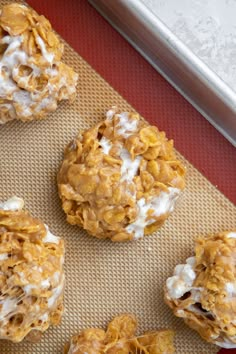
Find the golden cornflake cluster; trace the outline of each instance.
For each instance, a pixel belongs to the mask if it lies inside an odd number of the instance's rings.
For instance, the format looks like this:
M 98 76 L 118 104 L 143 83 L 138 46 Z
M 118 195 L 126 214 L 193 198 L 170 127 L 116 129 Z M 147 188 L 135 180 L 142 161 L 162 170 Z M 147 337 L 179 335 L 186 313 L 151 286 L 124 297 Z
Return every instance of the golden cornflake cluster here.
M 0 203 L 0 339 L 6 339 L 16 342 L 21 342 L 27 335 L 27 339 L 31 341 L 37 341 L 42 333 L 51 325 L 55 325 L 59 324 L 63 311 L 64 271 L 63 272 L 64 254 L 64 242 L 57 237 L 51 234 L 47 227 L 39 220 L 34 218 L 27 212 L 22 210 L 24 204 L 22 199 L 14 197 L 4 203 Z
M 162 225 L 174 208 L 174 204 L 185 184 L 184 179 L 185 169 L 181 162 L 176 158 L 173 147 L 173 141 L 166 138 L 165 133 L 141 120 L 137 113 L 119 112 L 114 106 L 107 114 L 106 119 L 92 128 L 82 132 L 69 144 L 65 151 L 65 157 L 58 175 L 58 185 L 64 211 L 67 215 L 67 220 L 70 224 L 82 226 L 90 234 L 99 238 L 109 238 L 113 241 L 124 241 L 142 238 L 145 234 L 149 234 L 158 229 Z
M 14 3 L 3 7 L 0 11 L 0 125 L 16 118 L 25 121 L 29 121 L 33 119 L 41 119 L 45 117 L 47 113 L 55 110 L 59 101 L 64 100 L 68 100 L 73 101 L 76 94 L 76 87 L 78 76 L 72 69 L 61 61 L 64 48 L 57 36 L 52 29 L 50 23 L 44 16 L 40 16 L 33 10 L 23 5 Z
M 188 258 L 186 264 L 178 265 L 175 269 L 174 276 L 167 279 L 166 286 L 165 300 L 169 306 L 173 309 L 175 315 L 183 318 L 189 326 L 197 331 L 205 340 L 226 348 L 236 348 L 236 249 L 236 231 L 223 232 L 206 238 L 196 240 L 195 257 Z
M 114 318 L 109 324 L 106 333 L 103 329 L 93 328 L 84 330 L 79 334 L 73 337 L 70 342 L 65 347 L 64 354 L 82 354 L 86 353 L 91 354 L 113 354 L 117 353 L 122 354 L 166 354 L 164 353 L 172 354 L 175 350 L 173 344 L 174 333 L 170 330 L 151 331 L 139 336 L 135 336 L 137 325 L 137 319 L 132 315 L 128 314 L 124 314 Z

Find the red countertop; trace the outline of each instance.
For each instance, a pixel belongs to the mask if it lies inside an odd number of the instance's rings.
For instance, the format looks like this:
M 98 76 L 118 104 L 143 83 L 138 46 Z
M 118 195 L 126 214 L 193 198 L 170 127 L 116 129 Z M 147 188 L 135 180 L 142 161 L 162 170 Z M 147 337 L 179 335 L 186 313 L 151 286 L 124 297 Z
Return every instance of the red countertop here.
M 112 86 L 141 114 L 151 123 L 158 125 L 159 129 L 165 130 L 168 137 L 174 138 L 176 148 L 226 196 L 234 203 L 236 203 L 236 149 L 170 85 L 161 75 L 156 72 L 148 62 L 129 45 L 127 41 L 112 28 L 93 8 L 86 0 L 52 0 L 48 1 L 28 0 L 29 4 L 38 12 L 48 17 L 56 31 Z M 236 353 L 236 350 L 221 350 L 219 354 Z

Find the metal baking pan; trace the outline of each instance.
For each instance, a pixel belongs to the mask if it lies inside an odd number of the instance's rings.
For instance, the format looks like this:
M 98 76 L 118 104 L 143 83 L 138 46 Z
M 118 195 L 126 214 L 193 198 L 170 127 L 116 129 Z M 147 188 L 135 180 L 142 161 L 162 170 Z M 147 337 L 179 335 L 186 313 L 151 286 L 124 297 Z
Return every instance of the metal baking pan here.
M 117 0 L 113 1 L 101 0 L 88 0 L 152 65 L 160 73 L 213 125 L 236 147 L 236 29 L 234 15 L 236 11 L 236 2 L 232 0 L 183 0 L 179 1 L 173 0 Z

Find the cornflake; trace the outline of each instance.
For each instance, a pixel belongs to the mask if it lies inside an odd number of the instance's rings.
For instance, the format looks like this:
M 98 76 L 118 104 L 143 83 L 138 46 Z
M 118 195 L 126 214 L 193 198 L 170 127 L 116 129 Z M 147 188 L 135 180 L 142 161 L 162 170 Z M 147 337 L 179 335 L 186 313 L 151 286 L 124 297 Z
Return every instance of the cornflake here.
M 48 113 L 56 110 L 58 102 L 62 100 L 68 100 L 71 102 L 75 99 L 78 75 L 68 66 L 61 61 L 64 48 L 58 37 L 52 29 L 50 22 L 43 16 L 39 16 L 35 11 L 23 5 L 13 3 L 2 7 L 0 11 L 0 124 L 3 124 L 11 120 L 16 119 L 27 121 L 44 118 Z
M 128 314 L 123 314 L 116 317 L 110 322 L 106 331 L 96 328 L 92 328 L 84 330 L 77 335 L 72 337 L 69 343 L 65 345 L 64 354 L 82 354 L 86 353 L 91 354 L 133 354 L 173 354 L 175 351 L 173 344 L 174 332 L 170 330 L 164 330 L 147 332 L 140 336 L 135 336 L 137 325 L 137 321 L 134 315 Z
M 60 323 L 63 310 L 64 274 L 63 266 L 64 260 L 64 242 L 60 238 L 53 235 L 41 221 L 32 217 L 28 212 L 23 210 L 24 203 L 22 199 L 14 197 L 5 202 L 0 204 L 0 340 L 5 339 L 15 342 L 20 342 L 26 337 L 29 341 L 34 342 L 38 341 L 42 333 L 51 325 L 56 325 Z
M 187 259 L 186 264 L 181 264 L 176 266 L 173 276 L 167 279 L 165 293 L 165 301 L 170 306 L 177 317 L 182 317 L 186 323 L 188 325 L 199 333 L 204 340 L 225 348 L 236 348 L 236 255 L 236 231 L 231 231 L 223 232 L 204 238 L 196 239 L 195 256 Z
M 176 201 L 185 185 L 185 169 L 181 162 L 177 159 L 173 147 L 173 140 L 167 140 L 164 132 L 160 132 L 157 127 L 151 126 L 140 118 L 139 114 L 132 112 L 120 112 L 114 107 L 107 112 L 106 119 L 90 129 L 82 132 L 67 146 L 63 162 L 58 175 L 58 186 L 63 208 L 67 216 L 67 220 L 70 224 L 82 226 L 90 234 L 98 238 L 107 238 L 117 242 L 132 240 L 136 240 L 160 228 L 174 208 Z

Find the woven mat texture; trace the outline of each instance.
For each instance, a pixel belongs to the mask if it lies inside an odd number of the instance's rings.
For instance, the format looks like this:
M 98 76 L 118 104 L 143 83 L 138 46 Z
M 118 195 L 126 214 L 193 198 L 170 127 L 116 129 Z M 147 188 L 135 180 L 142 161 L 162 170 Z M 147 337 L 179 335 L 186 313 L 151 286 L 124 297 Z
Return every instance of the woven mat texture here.
M 174 266 L 191 256 L 195 237 L 235 226 L 236 212 L 232 203 L 211 184 L 187 161 L 179 155 L 187 167 L 187 187 L 173 214 L 159 232 L 138 242 L 114 244 L 107 240 L 97 240 L 89 236 L 79 228 L 67 224 L 57 192 L 56 177 L 63 155 L 64 147 L 76 134 L 81 129 L 87 128 L 104 118 L 105 111 L 114 104 L 125 110 L 131 110 L 130 105 L 115 91 L 75 52 L 65 42 L 65 51 L 64 60 L 79 73 L 78 96 L 73 104 L 62 103 L 57 110 L 45 120 L 26 124 L 15 121 L 0 127 L 0 200 L 16 195 L 25 199 L 27 209 L 47 223 L 53 233 L 64 238 L 66 243 L 66 252 L 65 267 L 66 273 L 65 312 L 61 325 L 48 330 L 39 344 L 22 343 L 17 345 L 0 340 L 0 354 L 54 354 L 61 353 L 64 343 L 74 334 L 83 328 L 94 326 L 105 327 L 109 320 L 118 313 L 133 312 L 139 319 L 139 331 L 162 328 L 171 328 L 177 331 L 175 341 L 177 354 L 215 354 L 219 348 L 205 343 L 179 319 L 175 318 L 163 301 L 163 288 L 166 278 L 172 274 Z M 1 5 L 9 1 L 0 1 Z

